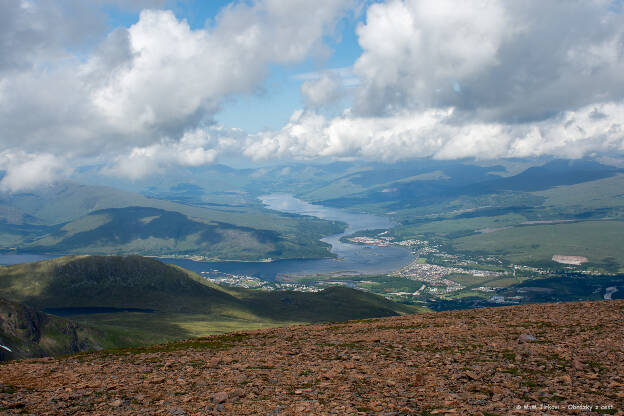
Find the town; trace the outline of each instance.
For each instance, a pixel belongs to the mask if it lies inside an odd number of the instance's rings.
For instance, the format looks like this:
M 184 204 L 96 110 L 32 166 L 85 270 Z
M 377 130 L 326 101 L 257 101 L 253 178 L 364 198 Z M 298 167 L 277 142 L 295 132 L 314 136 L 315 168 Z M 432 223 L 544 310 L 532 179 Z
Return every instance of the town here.
M 256 289 L 266 291 L 286 290 L 302 292 L 317 292 L 323 289 L 321 287 L 301 283 L 287 282 L 276 282 L 266 281 L 256 277 L 247 275 L 232 274 L 220 272 L 219 270 L 215 269 L 207 272 L 200 272 L 203 278 L 211 282 L 216 284 L 249 289 Z

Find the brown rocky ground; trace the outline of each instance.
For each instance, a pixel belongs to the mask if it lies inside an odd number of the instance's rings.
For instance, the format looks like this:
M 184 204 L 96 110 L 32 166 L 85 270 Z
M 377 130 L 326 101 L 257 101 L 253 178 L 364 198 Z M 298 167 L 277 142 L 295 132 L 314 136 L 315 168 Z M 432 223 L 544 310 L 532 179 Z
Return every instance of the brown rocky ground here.
M 212 337 L 141 349 L 93 353 L 56 359 L 36 359 L 0 365 L 0 409 L 3 414 L 63 415 L 69 414 L 119 415 L 270 414 L 340 414 L 420 415 L 437 414 L 485 415 L 530 414 L 624 414 L 624 300 L 557 304 L 546 304 L 436 313 L 342 323 L 264 330 Z M 595 406 L 590 412 L 570 406 Z

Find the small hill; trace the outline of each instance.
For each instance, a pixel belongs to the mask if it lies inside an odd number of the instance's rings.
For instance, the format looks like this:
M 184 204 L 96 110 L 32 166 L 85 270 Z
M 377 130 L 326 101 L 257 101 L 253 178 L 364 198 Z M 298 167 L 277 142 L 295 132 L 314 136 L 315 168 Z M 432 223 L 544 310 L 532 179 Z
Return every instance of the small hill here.
M 66 316 L 82 324 L 117 334 L 115 341 L 117 346 L 139 345 L 237 330 L 319 322 L 340 321 L 412 313 L 417 309 L 392 302 L 379 296 L 347 288 L 330 288 L 318 293 L 284 292 L 267 292 L 238 288 L 225 288 L 208 282 L 193 272 L 149 258 L 138 256 L 67 256 L 57 259 L 10 266 L 0 267 L 0 296 L 58 315 Z
M 624 301 L 590 302 L 529 305 L 422 314 L 352 322 L 250 331 L 183 341 L 144 348 L 97 352 L 64 358 L 8 363 L 0 371 L 0 408 L 8 415 L 24 413 L 122 415 L 158 414 L 181 415 L 225 414 L 230 415 L 264 414 L 307 415 L 333 414 L 414 415 L 623 414 L 624 410 L 624 325 Z
M 46 314 L 24 305 L 0 298 L 0 361 L 32 357 L 40 357 L 52 355 L 65 354 L 102 349 L 106 344 L 99 338 L 103 338 L 102 334 L 68 320 Z
M 68 256 L 56 259 L 10 266 L 0 268 L 0 293 L 5 297 L 19 301 L 40 309 L 79 308 L 108 308 L 157 310 L 163 312 L 174 312 L 209 311 L 213 306 L 237 302 L 236 299 L 217 286 L 200 283 L 201 278 L 189 271 L 149 258 L 138 256 Z

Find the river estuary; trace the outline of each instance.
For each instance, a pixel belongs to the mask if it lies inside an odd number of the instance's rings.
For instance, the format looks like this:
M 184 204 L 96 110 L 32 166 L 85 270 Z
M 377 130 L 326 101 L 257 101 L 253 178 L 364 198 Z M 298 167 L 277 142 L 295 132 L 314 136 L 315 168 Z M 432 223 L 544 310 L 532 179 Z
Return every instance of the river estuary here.
M 162 258 L 163 262 L 178 265 L 198 273 L 216 270 L 225 273 L 251 275 L 262 279 L 271 281 L 280 275 L 312 275 L 332 273 L 341 274 L 382 274 L 396 270 L 408 264 L 413 260 L 413 256 L 409 250 L 401 247 L 379 247 L 344 243 L 340 241 L 342 237 L 358 231 L 389 228 L 393 225 L 388 218 L 369 214 L 352 213 L 345 210 L 307 203 L 288 194 L 269 194 L 260 198 L 267 208 L 277 211 L 294 214 L 307 215 L 327 220 L 340 221 L 348 225 L 344 233 L 329 236 L 321 240 L 331 245 L 331 252 L 337 255 L 337 259 L 299 259 L 279 260 L 271 262 L 239 262 L 235 261 L 217 262 L 207 262 L 184 259 Z M 14 264 L 56 257 L 25 254 L 0 254 L 0 264 Z

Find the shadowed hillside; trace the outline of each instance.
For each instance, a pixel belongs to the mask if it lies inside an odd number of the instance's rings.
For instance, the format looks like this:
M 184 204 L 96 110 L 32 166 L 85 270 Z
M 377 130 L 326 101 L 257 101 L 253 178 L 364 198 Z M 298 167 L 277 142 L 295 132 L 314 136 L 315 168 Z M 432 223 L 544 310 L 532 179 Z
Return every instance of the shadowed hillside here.
M 52 316 L 24 305 L 0 298 L 0 361 L 32 357 L 41 357 L 51 355 L 66 354 L 92 350 L 111 346 L 106 340 L 106 335 L 68 320 Z

